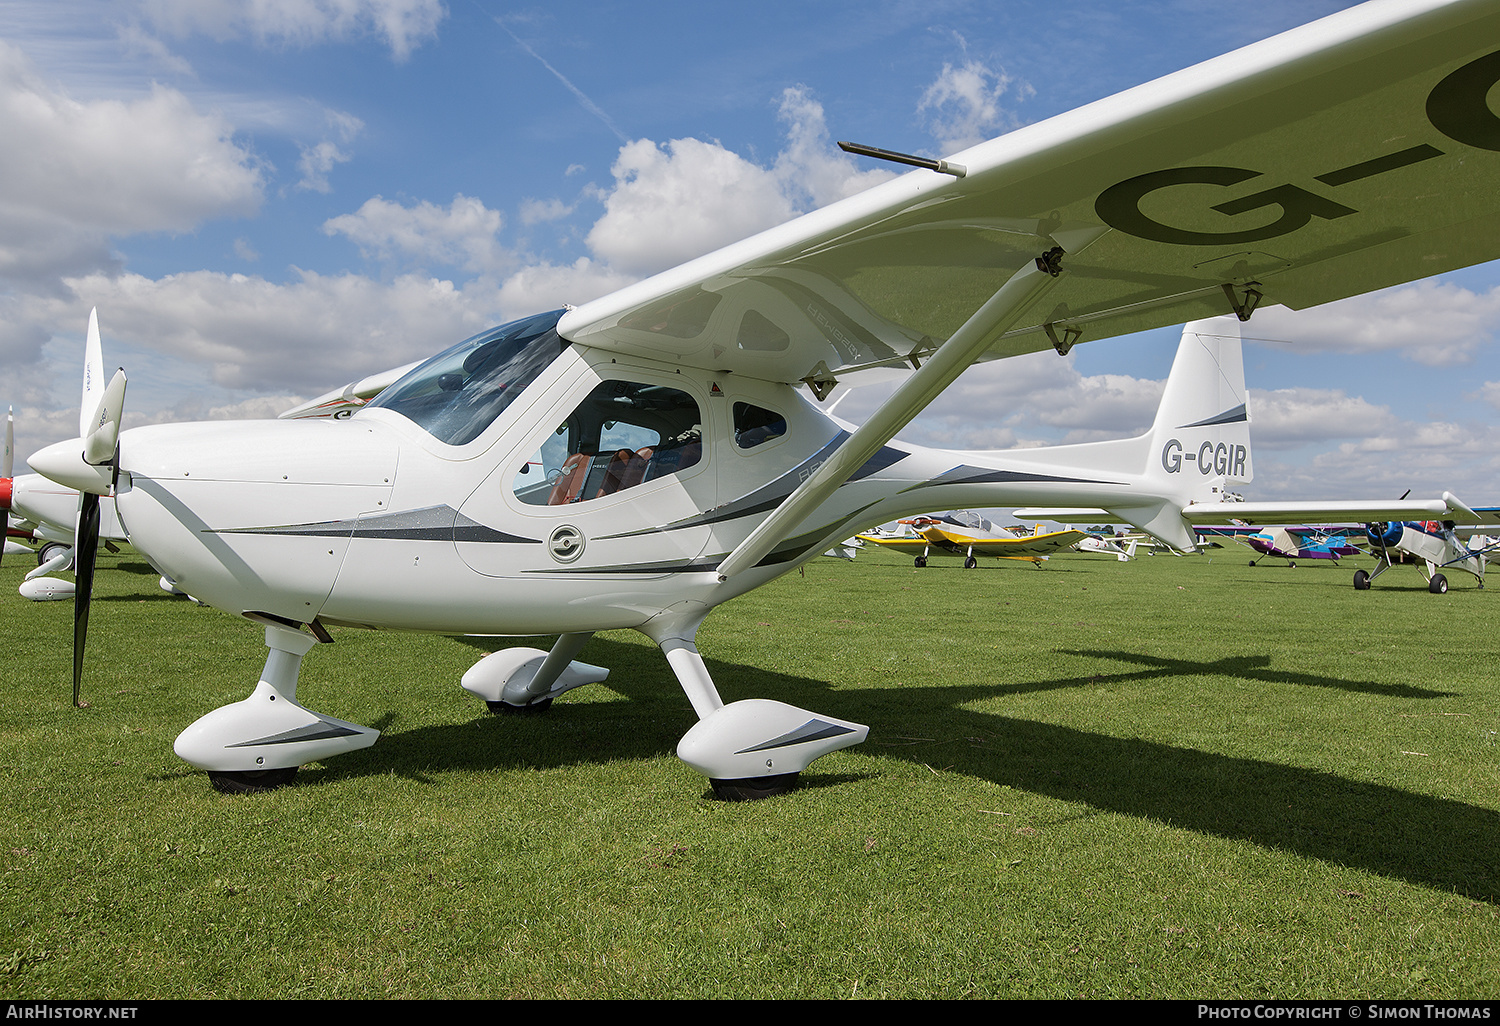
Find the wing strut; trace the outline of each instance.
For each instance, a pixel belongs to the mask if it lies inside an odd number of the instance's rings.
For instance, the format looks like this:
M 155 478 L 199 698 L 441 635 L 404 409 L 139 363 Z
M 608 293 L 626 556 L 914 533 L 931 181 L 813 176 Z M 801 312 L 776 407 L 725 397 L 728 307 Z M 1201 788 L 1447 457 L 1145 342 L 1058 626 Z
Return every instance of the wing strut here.
M 892 437 L 924 409 L 988 348 L 995 337 L 1007 330 L 1058 281 L 1063 250 L 1056 247 L 1019 270 L 930 356 L 862 426 L 858 429 L 720 564 L 717 575 L 723 581 L 758 563 L 810 513 L 825 501 Z

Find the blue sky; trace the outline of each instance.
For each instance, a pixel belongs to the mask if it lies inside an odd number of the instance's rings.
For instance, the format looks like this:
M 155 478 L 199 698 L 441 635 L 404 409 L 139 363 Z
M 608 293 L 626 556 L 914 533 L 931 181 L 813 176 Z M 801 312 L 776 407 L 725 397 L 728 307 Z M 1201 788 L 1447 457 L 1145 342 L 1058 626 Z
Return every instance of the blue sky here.
M 0 404 L 16 406 L 19 455 L 76 433 L 79 368 L 88 308 L 98 305 L 108 360 L 130 371 L 126 425 L 207 417 L 266 416 L 363 374 L 412 361 L 498 321 L 590 298 L 866 186 L 889 172 L 836 151 L 837 138 L 937 156 L 1091 101 L 1350 5 L 1316 0 L 1258 3 L 1241 16 L 1214 2 L 858 2 L 725 4 L 552 2 L 545 5 L 460 0 L 0 0 L 0 267 Z M 1452 490 L 1473 504 L 1500 504 L 1494 473 L 1500 436 L 1500 364 L 1490 343 L 1500 319 L 1500 267 L 1490 265 L 1299 315 L 1263 309 L 1247 327 L 1246 357 L 1258 468 L 1247 498 L 1357 498 Z M 904 438 L 970 449 L 1128 435 L 1148 426 L 1178 335 L 1166 330 L 972 369 Z M 855 392 L 838 412 L 855 414 L 874 400 Z

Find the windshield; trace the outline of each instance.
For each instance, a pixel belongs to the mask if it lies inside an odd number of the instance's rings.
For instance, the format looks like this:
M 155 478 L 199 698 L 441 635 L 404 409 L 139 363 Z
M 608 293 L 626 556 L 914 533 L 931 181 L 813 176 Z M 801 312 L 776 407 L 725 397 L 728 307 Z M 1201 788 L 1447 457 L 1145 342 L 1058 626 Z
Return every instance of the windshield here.
M 511 322 L 475 336 L 424 362 L 378 395 L 366 408 L 386 408 L 401 414 L 449 445 L 464 445 L 478 436 L 568 345 L 554 330 L 564 311 L 558 310 Z

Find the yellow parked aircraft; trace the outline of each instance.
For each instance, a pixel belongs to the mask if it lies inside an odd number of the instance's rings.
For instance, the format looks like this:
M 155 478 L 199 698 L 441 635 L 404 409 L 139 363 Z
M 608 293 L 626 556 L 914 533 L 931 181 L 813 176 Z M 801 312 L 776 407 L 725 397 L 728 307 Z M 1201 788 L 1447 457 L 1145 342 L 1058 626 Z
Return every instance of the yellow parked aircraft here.
M 900 521 L 911 532 L 894 534 L 872 533 L 858 535 L 859 540 L 899 552 L 914 554 L 914 566 L 925 567 L 930 556 L 963 556 L 965 569 L 975 568 L 979 556 L 1028 560 L 1038 566 L 1052 553 L 1068 549 L 1091 535 L 1075 529 L 1029 534 L 997 533 L 990 521 L 971 511 L 956 510 L 941 514 L 932 514 Z

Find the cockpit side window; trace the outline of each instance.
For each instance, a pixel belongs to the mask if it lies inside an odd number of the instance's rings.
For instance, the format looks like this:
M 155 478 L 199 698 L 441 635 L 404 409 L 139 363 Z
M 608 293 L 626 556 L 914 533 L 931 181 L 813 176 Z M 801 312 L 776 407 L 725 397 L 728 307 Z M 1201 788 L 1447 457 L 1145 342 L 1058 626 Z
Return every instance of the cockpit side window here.
M 611 379 L 598 385 L 524 464 L 513 481 L 514 492 L 521 501 L 533 505 L 566 505 L 600 498 L 687 470 L 703 460 L 702 418 L 697 402 L 688 393 L 664 386 Z
M 449 445 L 464 445 L 476 438 L 568 345 L 554 329 L 563 312 L 559 310 L 509 323 L 477 335 L 428 360 L 382 392 L 365 408 L 385 408 L 401 414 Z
M 734 434 L 736 446 L 743 450 L 756 447 L 786 434 L 787 423 L 783 414 L 745 402 L 735 402 L 733 406 Z

